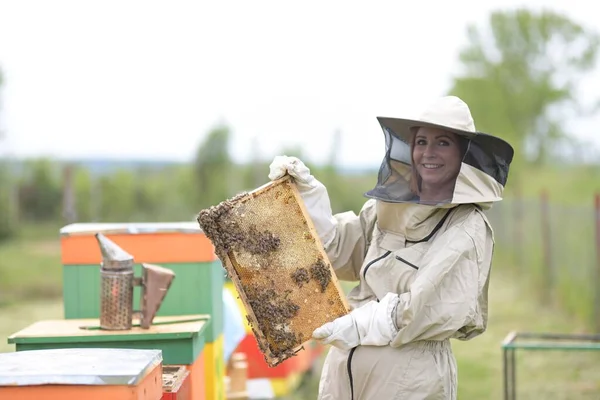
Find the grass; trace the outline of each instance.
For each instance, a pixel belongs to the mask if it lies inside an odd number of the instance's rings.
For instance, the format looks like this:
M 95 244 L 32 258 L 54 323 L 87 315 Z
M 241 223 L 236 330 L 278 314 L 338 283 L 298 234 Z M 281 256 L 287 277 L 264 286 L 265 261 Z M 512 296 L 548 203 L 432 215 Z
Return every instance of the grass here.
M 550 302 L 571 314 L 593 326 L 596 318 L 596 293 L 600 292 L 600 281 L 598 277 L 596 253 L 600 250 L 596 248 L 594 209 L 590 206 L 548 204 L 547 219 L 543 218 L 542 204 L 537 200 L 527 199 L 520 202 L 508 199 L 494 207 L 488 214 L 494 228 L 497 246 L 505 255 L 510 254 L 511 259 L 505 259 L 504 264 L 518 266 L 522 279 L 528 279 L 543 301 Z
M 567 333 L 589 331 L 594 277 L 591 273 L 594 260 L 594 249 L 591 207 L 594 193 L 600 191 L 600 169 L 581 167 L 566 171 L 558 168 L 532 169 L 523 178 L 524 216 L 514 217 L 510 183 L 507 192 L 507 201 L 494 208 L 491 216 L 496 232 L 498 248 L 490 292 L 490 315 L 488 331 L 470 342 L 452 342 L 459 367 L 459 399 L 502 399 L 502 368 L 500 343 L 511 330 Z M 6 342 L 7 336 L 40 319 L 62 318 L 62 277 L 57 223 L 22 227 L 20 237 L 0 245 L 0 352 L 13 350 Z M 518 351 L 517 386 L 519 399 L 600 399 L 600 353 L 549 351 L 524 352 Z M 544 263 L 538 198 L 542 189 L 548 190 L 552 204 L 551 265 Z M 315 377 L 307 376 L 300 388 L 284 400 L 315 399 L 319 374 L 318 370 Z M 515 241 L 515 221 L 522 221 L 524 236 L 522 242 Z M 522 262 L 519 268 L 512 267 L 517 252 Z M 555 280 L 550 286 L 548 276 Z
M 497 264 L 490 290 L 490 314 L 488 330 L 483 335 L 468 342 L 452 342 L 459 367 L 459 398 L 470 399 L 502 399 L 502 362 L 500 343 L 510 331 L 520 331 L 566 333 L 585 332 L 586 328 L 576 319 L 557 312 L 554 308 L 540 306 L 537 296 L 531 292 L 529 285 L 516 274 L 498 271 L 502 266 Z M 600 353 L 584 353 L 549 351 L 517 351 L 517 385 L 519 399 L 588 399 L 600 397 Z
M 60 257 L 60 246 L 58 233 L 60 226 L 56 224 L 37 224 L 35 225 L 24 225 L 15 239 L 0 243 L 0 305 L 61 296 L 62 290 L 62 277 Z
M 0 353 L 14 351 L 14 344 L 7 344 L 7 337 L 31 324 L 40 320 L 53 319 L 64 319 L 62 299 L 50 299 L 24 302 L 19 304 L 13 304 L 0 308 Z
M 563 333 L 582 332 L 586 329 L 575 320 L 550 308 L 542 308 L 527 283 L 498 263 L 494 267 L 490 295 L 490 316 L 488 330 L 482 335 L 468 342 L 453 341 L 453 348 L 459 365 L 459 399 L 484 399 L 493 400 L 502 398 L 502 383 L 501 342 L 510 331 L 557 332 Z M 517 386 L 519 399 L 567 399 L 572 400 L 595 399 L 600 398 L 600 353 L 584 353 L 553 351 L 517 352 Z M 42 319 L 63 318 L 61 299 L 13 304 L 0 309 L 0 352 L 13 351 L 13 346 L 6 343 L 6 337 L 34 322 Z M 297 400 L 315 398 L 318 387 L 319 367 L 314 376 L 307 376 L 297 391 L 280 400 Z
M 521 189 L 524 197 L 537 199 L 542 191 L 546 191 L 553 202 L 558 204 L 569 205 L 579 205 L 592 206 L 594 195 L 600 192 L 600 166 L 594 165 L 573 166 L 568 168 L 560 165 L 550 165 L 542 167 L 528 167 L 525 170 L 519 171 L 520 177 L 511 172 L 505 193 L 509 197 L 513 196 L 515 189 L 515 185 L 519 180 L 522 182 Z
M 541 307 L 536 296 L 530 289 L 526 282 L 497 264 L 494 271 L 490 291 L 490 315 L 488 329 L 485 333 L 470 341 L 465 342 L 453 341 L 452 345 L 458 363 L 459 399 L 484 399 L 489 400 L 502 399 L 503 389 L 501 343 L 507 334 L 512 330 L 521 331 L 567 333 L 583 332 L 585 328 L 573 319 L 550 308 Z M 579 400 L 600 398 L 600 352 L 578 352 L 544 351 L 529 352 L 519 351 L 517 355 L 517 394 L 519 399 L 560 399 Z M 315 398 L 318 388 L 318 374 L 314 378 L 305 380 L 297 392 L 286 397 L 285 400 L 297 400 Z

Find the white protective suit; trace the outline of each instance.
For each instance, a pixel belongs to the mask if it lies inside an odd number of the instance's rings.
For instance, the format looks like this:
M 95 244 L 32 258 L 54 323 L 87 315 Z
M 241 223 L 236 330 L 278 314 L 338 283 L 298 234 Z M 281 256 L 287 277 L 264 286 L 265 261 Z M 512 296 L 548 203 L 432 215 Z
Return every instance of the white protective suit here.
M 501 198 L 513 152 L 510 145 L 492 136 L 476 133 L 469 112 L 464 124 L 447 122 L 443 124 L 425 115 L 420 121 L 380 119 L 387 140 L 388 150 L 381 169 L 377 188 L 367 194 L 369 199 L 358 215 L 348 212 L 333 216 L 325 187 L 313 177 L 301 161 L 293 157 L 277 156 L 271 165 L 269 177 L 274 180 L 287 172 L 294 177 L 338 278 L 359 283 L 348 295 L 351 313 L 315 330 L 313 337 L 325 344 L 332 344 L 323 368 L 318 398 L 322 400 L 398 399 L 409 400 L 437 399 L 454 400 L 457 396 L 457 370 L 449 339 L 468 340 L 484 332 L 487 324 L 488 288 L 494 242 L 492 229 L 483 211 Z M 405 188 L 392 187 L 409 174 L 397 170 L 392 185 L 386 183 L 389 176 L 390 160 L 403 162 L 402 157 L 393 158 L 393 144 L 407 146 L 408 126 L 455 126 L 450 131 L 458 133 L 472 132 L 466 149 L 451 202 L 434 206 L 388 198 L 380 200 L 391 193 L 406 193 Z M 450 97 L 443 99 L 452 106 L 466 107 L 459 99 Z M 403 163 L 409 169 L 409 161 Z

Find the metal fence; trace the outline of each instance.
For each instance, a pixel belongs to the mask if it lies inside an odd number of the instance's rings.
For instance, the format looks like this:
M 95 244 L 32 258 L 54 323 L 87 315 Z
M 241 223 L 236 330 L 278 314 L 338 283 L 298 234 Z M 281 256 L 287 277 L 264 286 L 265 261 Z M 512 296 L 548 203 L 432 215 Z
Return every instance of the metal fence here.
M 532 284 L 532 289 L 536 291 L 542 303 L 561 308 L 580 319 L 593 331 L 600 333 L 600 194 L 590 200 L 590 206 L 569 206 L 554 204 L 543 192 L 538 199 L 511 199 L 500 202 L 487 212 L 495 232 L 498 256 L 503 260 L 501 268 L 514 268 L 517 273 Z

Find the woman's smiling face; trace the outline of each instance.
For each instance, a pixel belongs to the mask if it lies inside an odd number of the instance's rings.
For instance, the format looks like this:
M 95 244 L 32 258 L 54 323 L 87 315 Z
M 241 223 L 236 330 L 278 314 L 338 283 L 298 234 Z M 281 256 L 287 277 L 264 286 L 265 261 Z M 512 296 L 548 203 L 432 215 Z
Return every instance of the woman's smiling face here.
M 413 155 L 413 161 L 417 172 L 421 179 L 421 191 L 423 195 L 427 192 L 443 192 L 445 195 L 449 189 L 451 198 L 452 193 L 461 165 L 460 147 L 459 138 L 456 134 L 439 129 L 428 127 L 420 127 L 417 132 L 414 140 Z

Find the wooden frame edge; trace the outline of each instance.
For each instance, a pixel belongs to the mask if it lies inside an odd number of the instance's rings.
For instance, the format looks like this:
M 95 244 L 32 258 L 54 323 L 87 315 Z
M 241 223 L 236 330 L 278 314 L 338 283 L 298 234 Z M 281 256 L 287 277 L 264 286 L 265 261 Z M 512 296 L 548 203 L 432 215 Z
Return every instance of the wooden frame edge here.
M 307 224 L 308 230 L 315 240 L 315 244 L 321 257 L 325 263 L 331 275 L 331 279 L 347 314 L 351 311 L 345 294 L 341 286 L 331 262 L 328 257 L 323 244 L 318 234 L 315 226 L 305 205 L 299 190 L 291 176 L 287 174 L 280 178 L 266 183 L 240 197 L 238 202 L 244 202 L 259 195 L 263 192 L 282 184 L 288 184 L 300 209 Z M 257 341 L 265 347 L 267 351 L 263 353 L 267 363 L 270 367 L 274 367 L 291 357 L 285 357 L 285 358 L 274 356 L 268 344 L 268 340 L 259 327 L 260 326 L 252 308 L 249 304 L 248 299 L 234 265 L 228 254 L 224 254 L 225 260 L 222 260 L 225 268 L 238 293 L 246 311 L 248 320 Z M 303 349 L 313 338 L 309 338 L 293 349 L 292 352 L 296 353 Z
M 308 229 L 315 239 L 315 244 L 317 244 L 318 250 L 323 259 L 326 263 L 331 275 L 331 282 L 334 283 L 336 289 L 340 296 L 341 301 L 347 313 L 351 311 L 345 295 L 336 274 L 332 264 L 326 252 L 323 244 L 319 236 L 312 220 L 299 191 L 295 183 L 291 180 L 290 185 L 293 193 L 294 193 L 297 202 L 301 209 L 308 226 Z

